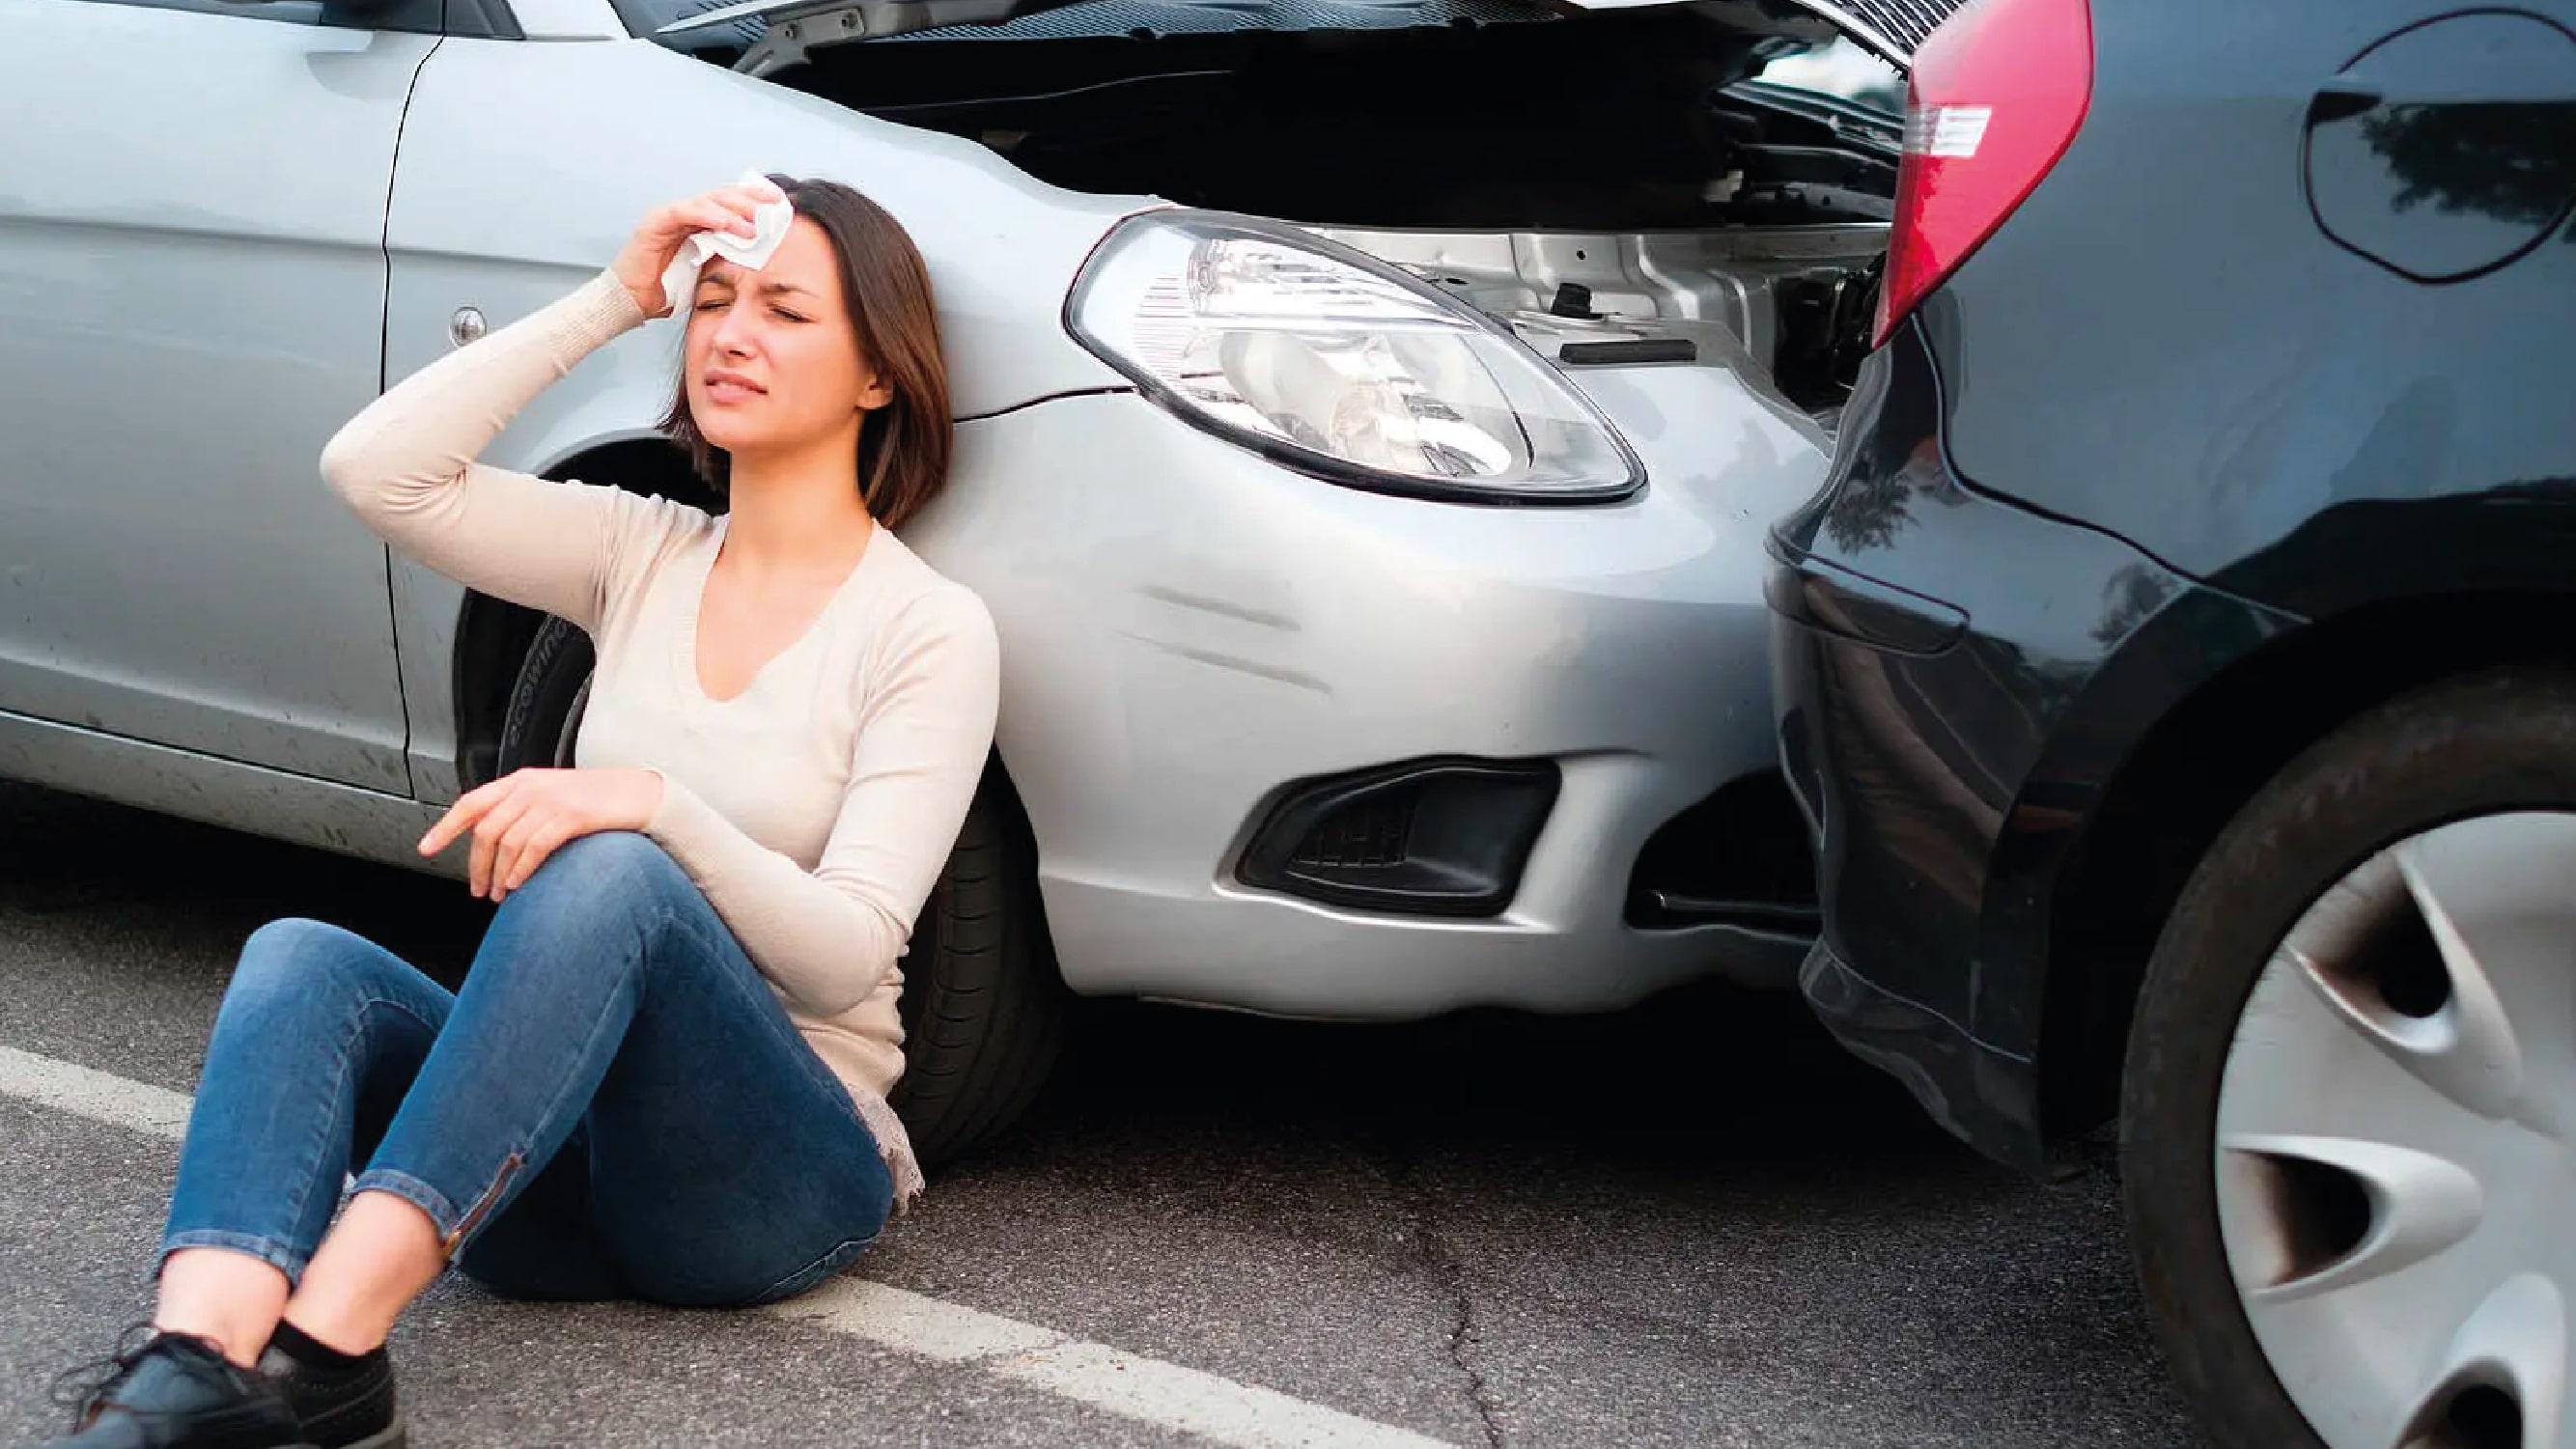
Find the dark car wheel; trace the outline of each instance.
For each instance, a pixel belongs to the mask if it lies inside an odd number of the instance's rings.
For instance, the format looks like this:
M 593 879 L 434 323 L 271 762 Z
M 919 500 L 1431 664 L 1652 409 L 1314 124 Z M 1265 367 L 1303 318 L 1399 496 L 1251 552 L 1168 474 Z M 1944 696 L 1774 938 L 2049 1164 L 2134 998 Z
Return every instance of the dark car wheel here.
M 907 976 L 899 1007 L 906 1034 L 907 1068 L 892 1097 L 922 1161 L 933 1164 L 972 1152 L 1005 1130 L 1032 1105 L 1060 1055 L 1070 1003 L 1054 957 L 1038 892 L 1034 842 L 1006 779 L 996 764 L 987 768 L 947 865 L 920 914 L 902 966 Z M 586 634 L 561 620 L 548 618 L 525 656 L 504 721 L 498 768 L 569 764 L 595 657 Z
M 2566 1189 L 2576 1176 L 2576 675 L 2515 670 L 2461 679 L 2407 696 L 2357 719 L 2297 760 L 2235 817 L 2188 883 L 2153 955 L 2129 1045 L 2123 1109 L 2124 1192 L 2146 1298 L 2177 1377 L 2220 1443 L 2250 1449 L 2322 1444 L 2334 1449 L 2510 1449 L 2565 1441 L 2576 1245 Z
M 585 632 L 561 619 L 546 617 L 522 661 L 504 718 L 497 765 L 499 775 L 529 767 L 569 767 L 573 760 L 573 748 L 595 663 L 593 645 Z

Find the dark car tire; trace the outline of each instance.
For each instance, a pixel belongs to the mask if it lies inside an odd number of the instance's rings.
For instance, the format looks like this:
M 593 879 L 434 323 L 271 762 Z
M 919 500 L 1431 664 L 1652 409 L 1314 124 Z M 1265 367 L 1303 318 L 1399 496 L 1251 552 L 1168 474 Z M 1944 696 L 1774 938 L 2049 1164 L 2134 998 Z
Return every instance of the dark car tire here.
M 2205 855 L 2181 896 L 2152 955 L 2127 1048 L 2121 1118 L 2123 1193 L 2141 1283 L 2157 1335 L 2176 1377 L 2216 1443 L 2231 1449 L 2313 1449 L 2321 1442 L 2274 1375 L 2240 1301 L 2222 1238 L 2217 1203 L 2216 1125 L 2222 1078 L 2243 1010 L 2258 976 L 2284 936 L 2322 892 L 2377 852 L 2413 834 L 2471 816 L 2527 808 L 2576 810 L 2576 674 L 2536 667 L 2466 676 L 2405 695 L 2352 721 L 2298 758 L 2241 810 Z
M 900 1011 L 906 1035 L 907 1068 L 891 1099 L 926 1164 L 962 1157 L 986 1145 L 1016 1122 L 1033 1105 L 1062 1055 L 1071 1005 L 1054 953 L 1039 893 L 1034 838 L 998 761 L 988 764 L 946 867 L 918 917 L 907 955 Z
M 1070 1009 L 1039 896 L 1034 840 L 1007 779 L 994 762 L 988 765 L 947 864 L 919 916 L 902 966 L 907 976 L 898 1008 L 906 1034 L 906 1071 L 890 1097 L 925 1165 L 954 1160 L 986 1145 L 1017 1121 L 1035 1101 L 1060 1057 Z M 564 620 L 548 618 L 524 657 L 503 724 L 499 771 L 568 764 L 595 658 L 588 637 Z
M 558 618 L 546 617 L 521 662 L 504 716 L 496 770 L 501 776 L 528 767 L 568 767 L 572 763 L 574 742 L 595 665 L 594 647 L 586 632 Z

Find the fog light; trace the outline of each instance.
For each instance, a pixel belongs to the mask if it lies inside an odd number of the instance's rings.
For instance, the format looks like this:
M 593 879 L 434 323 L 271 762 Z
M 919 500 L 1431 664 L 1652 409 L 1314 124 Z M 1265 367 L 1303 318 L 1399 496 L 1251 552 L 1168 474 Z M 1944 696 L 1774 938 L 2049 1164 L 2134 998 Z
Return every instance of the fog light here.
M 1498 915 L 1514 898 L 1527 858 L 1559 790 L 1560 776 L 1554 762 L 1443 759 L 1411 762 L 1294 785 L 1269 806 L 1237 865 L 1236 876 L 1243 884 L 1329 904 L 1405 914 L 1469 917 Z

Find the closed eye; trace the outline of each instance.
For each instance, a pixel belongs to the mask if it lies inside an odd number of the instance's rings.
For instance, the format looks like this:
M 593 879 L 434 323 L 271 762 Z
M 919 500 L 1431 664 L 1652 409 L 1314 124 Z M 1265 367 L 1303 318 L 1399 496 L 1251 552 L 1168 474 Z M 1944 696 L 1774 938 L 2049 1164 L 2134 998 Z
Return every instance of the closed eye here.
M 804 322 L 811 319 L 783 308 L 773 308 L 773 313 L 779 317 L 794 322 Z

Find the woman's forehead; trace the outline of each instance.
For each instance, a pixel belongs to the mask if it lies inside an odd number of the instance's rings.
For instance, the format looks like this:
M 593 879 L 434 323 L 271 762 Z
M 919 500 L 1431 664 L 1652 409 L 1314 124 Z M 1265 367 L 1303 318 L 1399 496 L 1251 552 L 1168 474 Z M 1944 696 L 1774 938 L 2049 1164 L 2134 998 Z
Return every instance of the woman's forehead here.
M 837 257 L 829 241 L 818 225 L 800 216 L 792 226 L 764 267 L 754 274 L 723 257 L 711 258 L 703 274 L 707 281 L 733 287 L 744 285 L 745 276 L 754 277 L 762 290 L 793 290 L 827 298 L 837 297 L 839 276 Z

